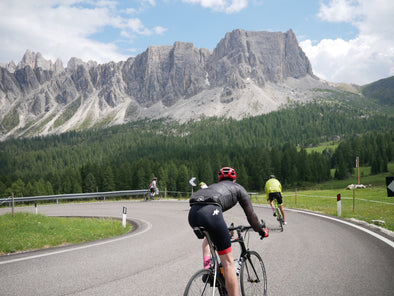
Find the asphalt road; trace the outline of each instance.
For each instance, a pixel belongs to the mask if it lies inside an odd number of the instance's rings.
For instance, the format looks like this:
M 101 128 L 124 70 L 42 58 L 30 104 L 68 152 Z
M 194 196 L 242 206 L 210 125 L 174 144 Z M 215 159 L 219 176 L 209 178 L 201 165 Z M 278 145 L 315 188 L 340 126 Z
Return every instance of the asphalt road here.
M 108 216 L 121 218 L 123 206 L 127 207 L 127 218 L 137 223 L 137 230 L 126 235 L 112 239 L 83 244 L 2 256 L 0 258 L 0 295 L 52 295 L 104 296 L 141 295 L 181 295 L 190 276 L 201 267 L 201 241 L 197 239 L 187 224 L 188 203 L 180 201 L 122 201 L 42 206 L 38 208 L 39 213 L 57 216 Z M 259 252 L 263 256 L 268 278 L 268 294 L 277 296 L 286 295 L 358 295 L 394 295 L 394 246 L 392 237 L 385 241 L 359 229 L 332 219 L 288 210 L 287 215 L 288 224 L 283 232 L 271 231 L 270 237 L 261 241 L 256 233 L 250 236 L 250 248 Z M 241 208 L 238 206 L 225 213 L 226 220 L 237 225 L 247 223 Z M 270 228 L 276 228 L 276 223 L 269 208 L 265 206 L 255 206 L 255 210 L 259 217 L 265 219 Z M 34 206 L 22 210 L 34 212 Z M 2 208 L 0 214 L 11 210 Z

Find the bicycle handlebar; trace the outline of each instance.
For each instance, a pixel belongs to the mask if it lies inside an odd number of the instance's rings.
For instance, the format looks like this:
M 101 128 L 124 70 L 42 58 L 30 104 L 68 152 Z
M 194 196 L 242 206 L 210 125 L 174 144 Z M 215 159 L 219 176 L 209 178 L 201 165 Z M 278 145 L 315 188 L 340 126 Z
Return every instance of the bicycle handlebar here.
M 228 230 L 231 231 L 244 232 L 249 230 L 252 229 L 252 226 L 248 226 L 240 225 L 235 227 L 233 224 L 233 222 L 229 228 L 228 226 Z M 261 225 L 263 228 L 265 224 L 262 219 L 261 221 Z M 260 238 L 261 240 L 265 237 L 260 234 Z
M 229 231 L 233 231 L 235 230 L 237 231 L 240 230 L 238 231 L 243 232 L 252 228 L 251 226 L 246 226 L 240 225 L 235 227 L 235 226 L 232 225 L 229 227 L 228 228 Z

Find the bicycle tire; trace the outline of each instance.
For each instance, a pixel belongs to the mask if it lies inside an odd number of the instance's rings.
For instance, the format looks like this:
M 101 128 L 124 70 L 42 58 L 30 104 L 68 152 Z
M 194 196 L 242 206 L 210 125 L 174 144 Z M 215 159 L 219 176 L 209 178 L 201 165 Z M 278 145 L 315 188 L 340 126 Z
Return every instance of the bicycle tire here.
M 208 279 L 212 279 L 214 275 L 210 269 L 201 269 L 194 274 L 190 279 L 186 287 L 183 296 L 195 296 L 212 295 L 214 290 L 216 295 L 224 296 L 228 295 L 226 291 L 223 292 L 222 284 L 220 283 L 218 278 L 217 281 L 216 287 L 213 287 L 213 283 Z M 206 279 L 204 280 L 204 274 Z
M 282 215 L 282 214 L 279 208 L 276 208 L 277 215 L 277 219 L 280 225 L 280 228 L 283 233 L 284 227 L 283 229 L 284 221 Z
M 244 258 L 243 261 L 240 272 L 240 278 L 241 294 L 244 296 L 263 295 L 267 295 L 267 279 L 265 267 L 263 261 L 261 257 L 257 252 L 253 251 L 249 251 Z

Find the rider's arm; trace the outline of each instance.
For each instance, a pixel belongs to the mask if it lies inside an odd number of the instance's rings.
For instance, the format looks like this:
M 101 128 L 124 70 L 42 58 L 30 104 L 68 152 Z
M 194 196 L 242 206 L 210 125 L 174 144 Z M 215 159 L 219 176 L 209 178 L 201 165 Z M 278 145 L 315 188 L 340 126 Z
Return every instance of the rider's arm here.
M 238 200 L 240 204 L 244 211 L 248 221 L 255 231 L 260 233 L 262 231 L 262 227 L 258 218 L 255 212 L 254 211 L 253 207 L 248 195 L 246 194 L 247 195 L 242 195 Z
M 265 185 L 265 190 L 267 198 L 267 202 L 269 198 L 269 184 L 268 186 L 269 182 L 268 180 Z

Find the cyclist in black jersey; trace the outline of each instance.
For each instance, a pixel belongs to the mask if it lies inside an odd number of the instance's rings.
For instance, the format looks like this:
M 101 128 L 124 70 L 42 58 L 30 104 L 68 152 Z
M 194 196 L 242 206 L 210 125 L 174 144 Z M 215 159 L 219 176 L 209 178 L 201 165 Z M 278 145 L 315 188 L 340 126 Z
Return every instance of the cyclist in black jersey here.
M 226 288 L 229 296 L 238 295 L 238 286 L 237 279 L 234 267 L 234 260 L 231 251 L 231 237 L 223 217 L 223 213 L 233 207 L 239 202 L 244 211 L 248 221 L 255 231 L 259 233 L 262 238 L 268 236 L 268 229 L 260 223 L 258 218 L 254 210 L 248 194 L 244 187 L 237 183 L 235 183 L 236 179 L 236 171 L 230 167 L 223 167 L 218 173 L 218 178 L 219 182 L 211 185 L 206 188 L 198 190 L 191 198 L 189 202 L 191 207 L 188 218 L 191 228 L 196 227 L 203 226 L 209 233 L 216 247 L 224 269 Z M 203 256 L 204 268 L 209 268 L 210 264 L 210 252 L 206 239 L 203 240 Z

